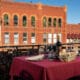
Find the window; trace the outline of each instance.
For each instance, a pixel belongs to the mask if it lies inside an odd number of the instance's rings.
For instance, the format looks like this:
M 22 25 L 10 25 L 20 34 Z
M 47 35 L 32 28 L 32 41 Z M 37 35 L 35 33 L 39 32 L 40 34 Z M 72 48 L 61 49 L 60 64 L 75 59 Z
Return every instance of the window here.
M 31 18 L 31 26 L 35 27 L 35 17 L 33 15 Z
M 48 20 L 48 26 L 51 26 L 52 24 L 52 19 L 50 17 Z
M 22 20 L 23 23 L 24 28 L 27 24 L 27 20 L 26 16 L 23 16 L 23 22 Z
M 7 32 L 5 33 L 4 34 L 4 42 L 5 44 L 9 44 L 10 40 L 9 42 L 9 33 Z
M 47 43 L 47 34 L 45 32 L 43 35 L 43 43 Z
M 53 20 L 53 26 L 56 27 L 56 25 L 57 19 L 55 17 Z
M 34 37 L 35 37 L 35 33 L 32 33 L 31 36 Z
M 9 25 L 9 18 L 7 14 L 5 14 L 4 17 L 4 24 L 5 26 Z
M 58 33 L 59 40 L 61 43 L 62 38 L 61 40 L 62 37 L 62 34 L 60 33 Z
M 52 34 L 50 32 L 48 35 L 48 43 L 52 43 Z
M 54 33 L 53 36 L 53 43 L 56 43 L 57 41 L 57 33 Z
M 27 33 L 23 33 L 23 43 L 27 43 Z
M 43 19 L 43 27 L 46 27 L 47 25 L 47 18 L 45 16 Z
M 31 43 L 35 44 L 34 43 L 36 42 L 35 33 L 32 33 L 31 36 Z
M 18 24 L 18 16 L 16 15 L 14 15 L 14 26 L 17 26 Z
M 61 43 L 62 34 L 60 33 L 56 34 L 58 33 L 54 33 L 53 36 L 53 43 L 56 43 L 58 39 Z
M 70 43 L 70 39 L 66 39 L 66 43 Z
M 62 21 L 59 17 L 58 22 L 58 26 L 61 27 L 62 25 L 61 26 L 62 22 Z
M 19 34 L 18 33 L 14 33 L 14 44 L 18 44 L 19 36 Z

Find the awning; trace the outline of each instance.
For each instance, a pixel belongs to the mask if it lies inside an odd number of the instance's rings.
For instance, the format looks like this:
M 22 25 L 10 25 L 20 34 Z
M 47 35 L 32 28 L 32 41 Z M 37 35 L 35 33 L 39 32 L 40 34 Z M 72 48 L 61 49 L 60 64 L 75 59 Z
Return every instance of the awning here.
M 73 34 L 68 33 L 67 35 L 67 39 L 80 39 L 80 33 L 78 34 L 71 33 Z
M 78 35 L 78 39 L 80 39 L 80 32 Z
M 75 37 L 73 33 L 70 35 L 71 40 L 72 39 L 76 38 Z
M 68 32 L 67 37 L 67 39 L 70 39 L 70 34 Z

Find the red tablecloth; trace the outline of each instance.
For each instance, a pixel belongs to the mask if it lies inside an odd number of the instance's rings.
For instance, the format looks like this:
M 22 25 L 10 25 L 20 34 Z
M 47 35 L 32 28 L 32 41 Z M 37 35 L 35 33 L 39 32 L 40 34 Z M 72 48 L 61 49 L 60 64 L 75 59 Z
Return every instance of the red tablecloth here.
M 16 59 L 15 57 L 11 66 L 10 72 L 11 80 L 13 80 L 13 76 L 16 75 L 16 76 L 20 76 L 21 71 L 24 71 L 22 70 L 29 72 L 27 73 L 31 73 L 30 74 L 33 78 L 33 80 L 65 80 L 71 77 L 75 76 L 80 75 L 80 57 L 79 57 L 75 60 L 70 62 L 66 62 L 54 61 L 50 61 L 46 59 L 41 61 L 35 61 L 37 62 L 33 61 L 29 61 L 25 60 L 25 57 L 16 57 Z

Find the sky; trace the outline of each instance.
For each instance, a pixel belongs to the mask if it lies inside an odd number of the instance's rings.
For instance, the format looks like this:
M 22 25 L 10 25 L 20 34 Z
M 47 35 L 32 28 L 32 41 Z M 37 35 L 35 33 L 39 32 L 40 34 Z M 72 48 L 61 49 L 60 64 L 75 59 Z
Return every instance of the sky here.
M 54 6 L 62 6 L 66 5 L 67 7 L 67 23 L 70 24 L 76 24 L 80 23 L 80 0 L 16 0 L 16 1 L 25 2 L 31 2 L 32 1 L 32 3 L 36 3 L 41 2 L 43 4 Z

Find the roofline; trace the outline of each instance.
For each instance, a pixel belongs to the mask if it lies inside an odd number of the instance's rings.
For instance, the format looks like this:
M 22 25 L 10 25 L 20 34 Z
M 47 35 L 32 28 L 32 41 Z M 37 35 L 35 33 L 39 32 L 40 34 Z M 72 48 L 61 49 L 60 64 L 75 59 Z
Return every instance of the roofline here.
M 80 25 L 80 23 L 76 24 L 77 23 L 73 24 L 66 24 L 69 25 Z
M 40 4 L 44 6 L 52 7 L 59 8 L 64 8 L 65 6 L 66 5 L 62 6 L 54 6 L 45 4 L 39 3 L 41 2 L 37 3 L 26 2 L 22 2 L 10 1 L 4 1 L 2 2 L 9 3 L 14 3 L 21 4 L 25 4 L 36 5 Z

